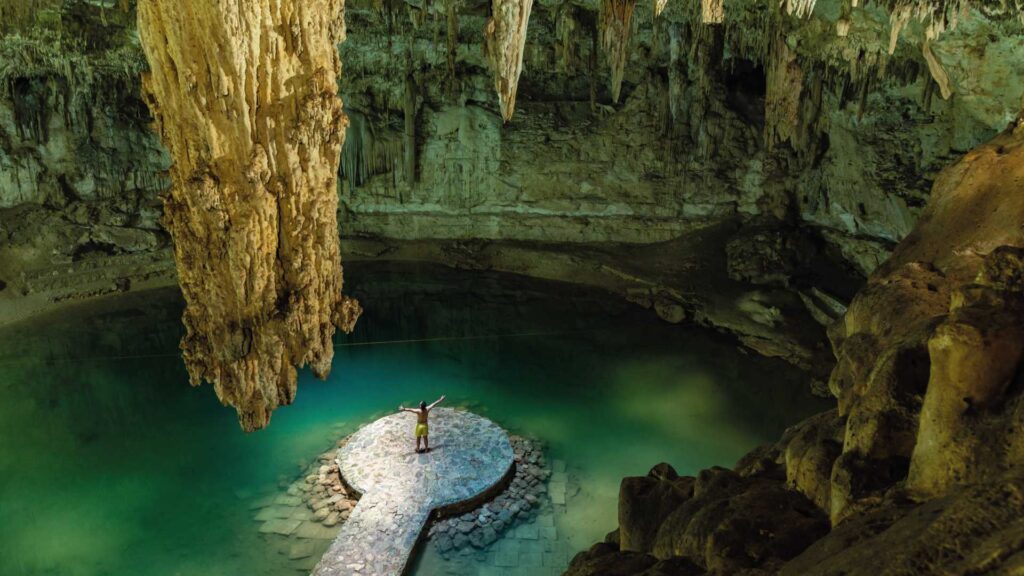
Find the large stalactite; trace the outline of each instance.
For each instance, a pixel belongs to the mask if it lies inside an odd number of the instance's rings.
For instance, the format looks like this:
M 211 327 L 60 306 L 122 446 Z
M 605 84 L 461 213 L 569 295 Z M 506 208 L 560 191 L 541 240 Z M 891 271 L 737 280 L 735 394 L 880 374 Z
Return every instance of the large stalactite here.
M 343 296 L 337 216 L 337 171 L 347 121 L 336 89 L 340 64 L 336 46 L 344 37 L 343 0 L 139 0 L 138 31 L 152 71 L 143 78 L 145 96 L 161 138 L 173 157 L 172 188 L 164 200 L 164 224 L 173 237 L 179 281 L 187 304 L 183 319 L 187 331 L 180 345 L 193 386 L 209 380 L 221 401 L 236 408 L 241 426 L 248 431 L 267 426 L 273 409 L 291 402 L 296 394 L 297 366 L 310 365 L 318 377 L 330 373 L 335 327 L 350 331 L 360 311 L 356 302 Z
M 523 60 L 528 23 L 532 7 L 533 0 L 493 0 L 491 18 L 487 23 L 484 34 L 486 54 L 494 76 L 495 87 L 499 98 L 499 103 L 503 119 L 507 122 L 511 119 L 514 112 L 516 94 L 520 75 L 523 67 Z
M 702 22 L 706 24 L 720 24 L 724 22 L 724 0 L 702 0 L 701 4 Z
M 797 60 L 797 55 L 787 44 L 783 35 L 777 35 L 773 40 L 766 78 L 765 117 L 765 139 L 768 146 L 772 147 L 780 142 L 787 141 L 797 145 L 800 118 L 800 109 L 801 95 L 805 75 Z
M 610 68 L 611 90 L 613 102 L 618 102 L 626 63 L 629 57 L 629 45 L 632 33 L 632 17 L 636 4 L 636 0 L 601 0 L 599 14 L 599 24 L 600 42 Z

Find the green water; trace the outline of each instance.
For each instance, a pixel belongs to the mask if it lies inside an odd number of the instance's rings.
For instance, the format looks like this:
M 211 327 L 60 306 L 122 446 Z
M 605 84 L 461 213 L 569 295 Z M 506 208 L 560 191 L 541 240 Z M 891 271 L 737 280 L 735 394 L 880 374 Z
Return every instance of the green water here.
M 347 290 L 361 298 L 366 311 L 354 336 L 340 336 L 332 376 L 324 383 L 303 372 L 295 405 L 276 410 L 270 428 L 248 436 L 239 430 L 232 410 L 219 405 L 210 387 L 191 388 L 176 352 L 181 304 L 174 289 L 129 295 L 102 303 L 68 309 L 0 332 L 0 575 L 297 575 L 300 568 L 258 531 L 250 505 L 253 498 L 294 480 L 304 466 L 339 436 L 399 405 L 448 394 L 450 404 L 468 406 L 515 432 L 546 440 L 550 458 L 564 461 L 580 490 L 557 515 L 558 531 L 570 551 L 582 550 L 615 527 L 617 488 L 622 476 L 644 474 L 654 464 L 666 460 L 684 474 L 714 465 L 730 465 L 753 446 L 775 439 L 784 427 L 827 406 L 808 395 L 805 378 L 782 363 L 744 355 L 732 341 L 708 331 L 664 324 L 647 311 L 598 292 L 508 276 L 453 271 L 435 267 L 390 264 L 346 266 Z M 489 561 L 482 553 L 446 563 L 427 546 L 418 563 L 415 574 L 464 574 Z

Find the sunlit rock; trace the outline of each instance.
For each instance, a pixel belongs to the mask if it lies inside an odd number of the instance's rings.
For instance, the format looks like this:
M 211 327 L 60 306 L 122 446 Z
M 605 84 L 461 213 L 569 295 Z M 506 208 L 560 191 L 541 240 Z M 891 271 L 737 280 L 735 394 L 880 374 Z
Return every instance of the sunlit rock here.
M 193 386 L 209 380 L 221 401 L 236 408 L 241 426 L 247 431 L 267 426 L 273 408 L 292 402 L 296 393 L 296 366 L 308 365 L 322 378 L 330 372 L 335 328 L 350 330 L 359 313 L 358 305 L 343 297 L 337 219 L 337 170 L 346 122 L 335 85 L 340 66 L 335 44 L 344 38 L 343 5 L 339 0 L 304 2 L 277 0 L 244 3 L 143 0 L 138 5 L 139 33 L 151 67 L 143 83 L 158 134 L 173 158 L 171 192 L 165 197 L 163 222 L 173 238 L 179 280 L 187 305 L 183 319 L 187 331 L 180 345 Z
M 701 10 L 702 22 L 706 24 L 719 24 L 723 22 L 725 18 L 724 9 L 724 0 L 701 0 Z
M 1020 400 L 1007 390 L 1019 381 L 1018 373 L 1024 350 L 1024 248 L 997 248 L 987 257 L 975 283 L 963 286 L 954 293 L 949 316 L 936 329 L 928 343 L 931 371 L 921 412 L 919 429 L 911 463 L 908 488 L 916 493 L 930 496 L 941 495 L 957 485 L 984 479 L 1016 463 L 1019 455 L 1012 447 L 1008 453 L 997 444 L 1004 442 L 1011 446 L 1019 444 L 1024 437 L 1017 429 L 1005 405 Z
M 1001 245 L 1023 246 L 1024 237 L 1017 223 L 1024 213 L 1024 206 L 1011 191 L 1020 177 L 1021 130 L 1015 126 L 945 171 L 937 181 L 930 205 L 912 233 L 855 298 L 841 324 L 830 332 L 839 362 L 830 385 L 839 400 L 840 411 L 849 415 L 843 453 L 833 469 L 831 512 L 834 523 L 882 502 L 886 492 L 906 477 L 907 487 L 919 495 L 933 496 L 1009 465 L 1003 456 L 986 454 L 978 429 L 1003 426 L 998 421 L 983 425 L 984 415 L 996 403 L 1009 401 L 1002 396 L 1019 363 L 1024 334 L 1020 330 L 1020 305 L 1012 282 L 988 281 L 988 277 L 1016 278 L 1014 251 Z M 998 284 L 998 289 L 985 286 L 986 282 Z

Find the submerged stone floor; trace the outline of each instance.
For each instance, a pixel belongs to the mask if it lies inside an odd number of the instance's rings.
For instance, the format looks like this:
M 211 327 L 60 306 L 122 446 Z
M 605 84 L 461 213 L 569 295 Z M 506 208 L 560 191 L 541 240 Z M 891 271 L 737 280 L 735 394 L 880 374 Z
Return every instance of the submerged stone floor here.
M 338 452 L 338 461 L 344 481 L 362 496 L 331 546 L 313 571 L 314 576 L 395 576 L 402 574 L 432 512 L 438 510 L 443 511 L 477 499 L 500 487 L 514 463 L 514 453 L 506 432 L 486 418 L 467 412 L 449 408 L 436 408 L 430 414 L 431 452 L 416 454 L 413 434 L 416 418 L 412 414 L 400 413 L 384 417 L 359 430 Z

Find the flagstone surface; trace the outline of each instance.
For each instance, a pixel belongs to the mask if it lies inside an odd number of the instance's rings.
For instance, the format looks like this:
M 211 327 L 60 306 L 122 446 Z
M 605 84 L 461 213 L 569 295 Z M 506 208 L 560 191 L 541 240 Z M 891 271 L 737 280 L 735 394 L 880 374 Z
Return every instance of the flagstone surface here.
M 358 431 L 338 453 L 338 462 L 343 480 L 362 496 L 338 535 L 313 572 L 314 576 L 397 576 L 402 574 L 413 550 L 433 511 L 453 508 L 487 494 L 504 480 L 514 464 L 514 453 L 506 432 L 488 419 L 469 412 L 448 408 L 435 408 L 430 415 L 430 453 L 415 453 L 414 431 L 416 416 L 405 412 L 381 418 Z

